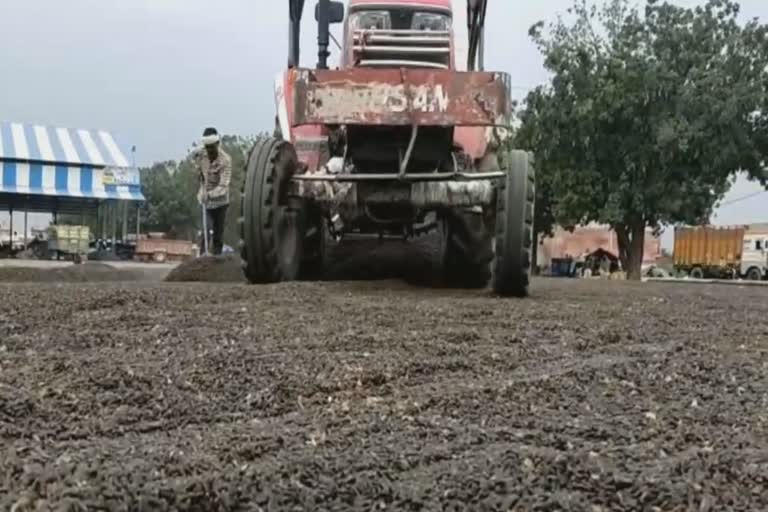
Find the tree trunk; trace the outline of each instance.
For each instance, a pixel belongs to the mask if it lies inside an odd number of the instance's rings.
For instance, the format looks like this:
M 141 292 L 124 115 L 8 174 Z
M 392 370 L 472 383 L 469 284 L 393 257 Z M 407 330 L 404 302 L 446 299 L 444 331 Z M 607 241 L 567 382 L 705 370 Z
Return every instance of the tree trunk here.
M 644 253 L 645 233 L 645 222 L 642 220 L 635 220 L 627 224 L 618 224 L 614 225 L 619 245 L 619 257 L 623 268 L 627 275 L 627 279 L 632 280 L 640 280 L 642 276 L 642 266 Z
M 534 233 L 534 238 L 531 249 L 531 266 L 534 275 L 540 275 L 540 270 L 537 263 L 538 259 L 539 239 L 540 234 Z
M 629 251 L 629 263 L 627 271 L 627 278 L 631 280 L 640 280 L 642 276 L 642 266 L 644 253 L 645 231 L 645 225 L 644 221 L 639 221 L 634 224 L 631 229 L 632 233 Z
M 618 245 L 618 256 L 623 270 L 627 270 L 629 261 L 628 250 L 630 243 L 630 239 L 627 227 L 623 224 L 616 224 L 612 226 L 617 235 Z

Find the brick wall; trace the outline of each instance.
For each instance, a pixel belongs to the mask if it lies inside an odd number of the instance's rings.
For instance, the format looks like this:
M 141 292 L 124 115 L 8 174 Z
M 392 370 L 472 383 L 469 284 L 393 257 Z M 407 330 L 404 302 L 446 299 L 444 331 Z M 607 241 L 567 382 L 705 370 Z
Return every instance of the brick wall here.
M 573 233 L 557 228 L 553 237 L 543 238 L 538 248 L 537 264 L 541 266 L 548 266 L 552 258 L 560 258 L 568 256 L 577 257 L 587 252 L 592 252 L 598 249 L 602 249 L 618 256 L 618 242 L 615 232 L 606 227 L 596 226 L 576 228 Z M 652 263 L 661 256 L 661 241 L 659 237 L 654 237 L 651 230 L 646 230 L 645 247 L 643 258 L 644 263 Z

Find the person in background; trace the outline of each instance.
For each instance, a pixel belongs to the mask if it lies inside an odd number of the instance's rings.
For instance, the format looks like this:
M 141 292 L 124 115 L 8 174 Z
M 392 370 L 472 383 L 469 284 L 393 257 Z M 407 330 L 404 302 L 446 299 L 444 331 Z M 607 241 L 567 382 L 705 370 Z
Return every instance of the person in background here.
M 221 255 L 223 247 L 223 237 L 225 225 L 226 215 L 230 200 L 229 188 L 231 177 L 231 158 L 221 147 L 219 134 L 215 128 L 210 127 L 205 129 L 201 140 L 203 147 L 194 154 L 193 159 L 199 171 L 201 184 L 198 194 L 198 201 L 205 209 L 207 217 L 207 225 L 209 232 L 212 231 L 210 252 L 215 255 Z M 201 249 L 205 246 L 201 245 Z

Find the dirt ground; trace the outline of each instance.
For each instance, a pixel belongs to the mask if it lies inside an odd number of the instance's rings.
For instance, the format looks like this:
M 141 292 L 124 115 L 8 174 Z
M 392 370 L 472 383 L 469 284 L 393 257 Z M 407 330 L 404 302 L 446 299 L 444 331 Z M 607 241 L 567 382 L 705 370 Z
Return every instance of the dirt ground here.
M 168 270 L 162 267 L 149 265 L 142 268 L 117 269 L 110 264 L 90 261 L 79 264 L 67 264 L 67 266 L 48 268 L 41 265 L 39 261 L 35 261 L 35 266 L 25 266 L 24 260 L 16 260 L 12 266 L 0 266 L 0 283 L 30 283 L 115 282 L 160 281 L 168 274 Z
M 231 282 L 245 282 L 243 271 L 240 264 L 240 258 L 237 256 L 202 256 L 190 261 L 182 263 L 174 269 L 165 277 L 165 281 L 172 282 L 216 282 L 220 283 Z
M 324 282 L 253 286 L 237 283 L 52 283 L 0 284 L 0 510 L 39 511 L 434 510 L 703 511 L 768 510 L 768 290 L 735 286 L 681 285 L 537 279 L 528 300 L 499 300 L 484 292 L 426 288 L 395 281 Z

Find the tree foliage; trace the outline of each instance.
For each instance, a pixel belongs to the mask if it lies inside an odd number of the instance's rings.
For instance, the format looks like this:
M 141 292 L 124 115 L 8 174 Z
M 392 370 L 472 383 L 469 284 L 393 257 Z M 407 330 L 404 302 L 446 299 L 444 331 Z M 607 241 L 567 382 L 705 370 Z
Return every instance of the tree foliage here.
M 739 5 L 731 0 L 709 0 L 705 5 L 689 8 L 648 0 L 642 13 L 626 0 L 609 0 L 599 8 L 578 0 L 569 11 L 571 22 L 560 19 L 549 25 L 537 23 L 529 33 L 544 56 L 546 69 L 553 75 L 550 85 L 532 91 L 527 99 L 517 143 L 536 152 L 540 233 L 556 221 L 567 226 L 595 221 L 611 225 L 618 234 L 621 260 L 632 277 L 639 277 L 646 226 L 707 221 L 715 204 L 728 190 L 732 174 L 741 169 L 756 179 L 765 180 L 763 165 L 768 146 L 768 110 L 766 102 L 768 40 L 766 27 L 753 20 L 741 26 L 738 22 Z
M 550 236 L 558 220 L 555 204 L 555 190 L 552 180 L 557 174 L 547 167 L 552 165 L 549 153 L 550 149 L 545 138 L 549 128 L 542 123 L 547 119 L 542 114 L 542 105 L 546 98 L 541 87 L 530 92 L 526 100 L 526 107 L 521 114 L 521 126 L 515 133 L 513 141 L 514 146 L 533 150 L 535 159 L 534 164 L 536 171 L 536 177 L 534 221 L 534 232 L 536 236 L 541 235 Z

